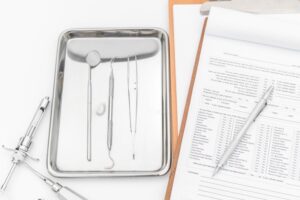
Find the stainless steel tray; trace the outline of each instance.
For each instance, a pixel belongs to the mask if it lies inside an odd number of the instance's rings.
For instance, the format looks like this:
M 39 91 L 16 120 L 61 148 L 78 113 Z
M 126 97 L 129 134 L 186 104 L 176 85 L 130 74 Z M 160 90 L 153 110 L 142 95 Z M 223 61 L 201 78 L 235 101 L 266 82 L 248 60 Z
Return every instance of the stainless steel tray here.
M 169 50 L 168 37 L 166 33 L 159 29 L 76 29 L 68 30 L 61 34 L 59 41 L 55 75 L 47 158 L 47 167 L 50 174 L 57 177 L 99 177 L 122 176 L 148 176 L 163 175 L 167 173 L 170 167 L 171 159 L 170 119 Z M 86 160 L 86 101 L 86 83 L 88 67 L 84 60 L 87 53 L 96 49 L 101 54 L 101 63 L 93 72 L 93 102 L 92 113 L 96 112 L 98 104 L 107 102 L 109 67 L 112 58 L 114 60 L 113 65 L 115 76 L 115 86 L 116 90 L 114 112 L 114 127 L 112 155 L 115 161 L 115 167 L 111 169 L 105 169 L 108 159 L 106 148 L 107 116 L 93 116 L 92 136 L 93 158 L 91 162 Z M 138 79 L 139 83 L 138 116 L 136 147 L 137 160 L 132 160 L 131 153 L 131 139 L 128 121 L 127 91 L 124 87 L 127 61 L 137 57 L 139 74 Z

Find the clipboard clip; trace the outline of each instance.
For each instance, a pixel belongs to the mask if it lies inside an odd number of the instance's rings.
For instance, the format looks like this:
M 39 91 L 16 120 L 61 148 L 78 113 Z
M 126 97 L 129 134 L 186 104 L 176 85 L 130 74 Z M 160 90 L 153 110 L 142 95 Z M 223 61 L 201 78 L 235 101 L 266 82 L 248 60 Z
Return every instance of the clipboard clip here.
M 232 9 L 247 12 L 259 14 L 281 14 L 296 13 L 300 13 L 300 0 L 210 0 L 207 2 L 203 3 L 201 7 L 200 12 L 202 15 L 208 15 L 211 7 L 218 7 Z

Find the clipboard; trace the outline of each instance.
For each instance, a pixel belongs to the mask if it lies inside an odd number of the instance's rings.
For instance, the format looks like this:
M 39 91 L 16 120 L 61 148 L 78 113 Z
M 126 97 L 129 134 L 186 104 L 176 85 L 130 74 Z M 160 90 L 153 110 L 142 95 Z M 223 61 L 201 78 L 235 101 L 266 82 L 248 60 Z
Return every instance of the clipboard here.
M 206 24 L 208 20 L 206 19 L 203 26 L 203 29 L 197 51 L 197 55 L 194 63 L 192 75 L 189 87 L 188 94 L 185 105 L 184 112 L 181 125 L 179 131 L 178 130 L 177 108 L 177 104 L 171 106 L 175 106 L 174 110 L 176 110 L 176 116 L 173 112 L 173 120 L 172 118 L 173 126 L 173 133 L 173 155 L 172 164 L 170 172 L 168 185 L 166 191 L 165 200 L 170 200 L 176 171 L 178 161 L 181 147 L 182 140 L 184 135 L 184 131 L 187 117 L 193 89 L 194 84 L 197 70 L 201 52 L 205 31 Z M 201 4 L 207 1 L 205 0 L 170 0 L 169 5 L 169 19 L 170 19 L 169 23 L 170 45 L 170 67 L 171 67 L 170 71 L 172 79 L 171 80 L 171 92 L 173 99 L 177 100 L 176 91 L 176 87 L 175 54 L 174 29 L 173 6 L 177 4 Z M 176 133 L 176 137 L 174 136 Z M 174 101 L 176 103 L 178 102 Z M 200 15 L 200 10 L 199 13 Z
M 172 139 L 173 153 L 176 147 L 178 135 L 180 127 L 181 118 L 183 114 L 182 108 L 184 107 L 185 99 L 178 99 L 183 95 L 177 90 L 178 88 L 176 75 L 175 44 L 175 25 L 174 21 L 175 16 L 174 11 L 175 6 L 186 5 L 186 6 L 193 5 L 201 5 L 201 10 L 199 7 L 199 13 L 207 15 L 211 7 L 214 6 L 235 9 L 252 13 L 276 14 L 299 13 L 300 11 L 300 0 L 209 0 L 169 0 L 169 25 L 170 47 L 170 66 L 171 88 L 171 94 L 172 100 L 171 104 L 172 118 Z M 187 73 L 192 73 L 192 69 L 188 69 L 191 70 Z M 177 109 L 179 105 L 181 109 Z M 192 67 L 192 64 L 189 66 Z M 185 98 L 186 96 L 182 97 Z M 195 48 L 196 51 L 196 45 Z
M 169 37 L 170 43 L 169 41 L 170 47 L 170 68 L 171 96 L 172 101 L 171 104 L 171 109 L 172 115 L 171 119 L 172 123 L 172 148 L 173 156 L 172 167 L 174 163 L 174 162 L 176 147 L 178 143 L 179 134 L 179 130 L 180 128 L 178 124 L 177 100 L 176 83 L 176 76 L 175 55 L 175 48 L 174 27 L 174 15 L 173 8 L 175 5 L 192 4 L 201 4 L 205 2 L 207 2 L 207 0 L 169 0 Z M 200 10 L 199 13 L 200 15 Z
M 184 108 L 184 110 L 180 127 L 179 128 L 178 121 L 177 103 L 176 80 L 175 52 L 175 43 L 174 20 L 174 12 L 173 7 L 176 5 L 202 4 L 207 3 L 207 7 L 203 9 L 199 10 L 199 14 L 204 10 L 205 12 L 209 11 L 211 5 L 209 5 L 210 3 L 214 4 L 218 2 L 223 3 L 223 0 L 220 1 L 216 0 L 211 0 L 211 3 L 207 0 L 169 0 L 169 27 L 170 49 L 170 63 L 171 85 L 171 93 L 173 101 L 171 106 L 173 111 L 172 116 L 172 127 L 173 141 L 172 139 L 173 149 L 172 165 L 171 167 L 168 185 L 166 191 L 165 200 L 170 200 L 174 181 L 179 157 L 180 153 L 181 145 L 184 134 L 185 127 L 190 104 L 193 90 L 194 84 L 199 62 L 205 33 L 205 29 L 207 21 L 206 19 L 203 26 L 203 30 L 200 37 L 200 43 L 199 41 L 196 57 L 193 68 L 192 74 Z M 283 11 L 278 13 L 293 13 L 300 12 L 300 1 L 293 0 L 282 5 Z M 228 0 L 232 2 L 232 8 L 234 8 L 236 1 L 243 1 L 241 0 Z M 293 7 L 292 5 L 298 5 L 297 9 L 289 9 Z M 223 7 L 229 6 L 225 4 L 219 6 Z M 263 0 L 255 0 L 259 2 Z M 268 5 L 266 1 L 265 6 Z

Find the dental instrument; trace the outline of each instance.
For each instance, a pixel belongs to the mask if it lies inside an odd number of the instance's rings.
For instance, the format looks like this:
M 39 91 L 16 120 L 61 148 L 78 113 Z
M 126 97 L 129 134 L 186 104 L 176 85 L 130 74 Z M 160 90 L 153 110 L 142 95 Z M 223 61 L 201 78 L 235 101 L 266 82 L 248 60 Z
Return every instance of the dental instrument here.
M 136 156 L 135 153 L 135 146 L 136 134 L 137 122 L 138 102 L 138 71 L 137 56 L 134 57 L 135 61 L 135 65 L 131 66 L 130 63 L 130 59 L 128 56 L 127 65 L 127 83 L 128 93 L 129 111 L 130 129 L 132 140 L 132 157 L 134 161 Z
M 113 168 L 115 164 L 114 160 L 111 155 L 112 146 L 113 142 L 113 112 L 114 94 L 114 81 L 113 64 L 114 59 L 112 59 L 110 63 L 110 67 L 111 69 L 109 79 L 109 89 L 108 108 L 108 117 L 107 136 L 107 143 L 108 155 L 111 162 L 111 165 L 105 168 L 107 169 L 111 169 Z
M 24 162 L 25 166 L 36 175 L 41 179 L 48 185 L 51 187 L 52 191 L 54 191 L 57 195 L 58 199 L 63 200 L 89 200 L 73 190 L 65 186 L 62 186 L 61 184 L 54 181 L 46 177 L 31 167 L 28 163 Z
M 94 67 L 98 66 L 101 61 L 101 59 L 100 55 L 97 50 L 96 52 L 95 50 L 88 53 L 85 59 L 86 63 L 89 65 L 88 72 L 88 79 L 87 98 L 87 160 L 90 161 L 92 160 L 92 135 L 91 131 L 92 123 L 92 74 L 91 72 Z
M 28 128 L 24 137 L 20 138 L 20 140 L 16 148 L 8 148 L 3 145 L 2 146 L 4 149 L 13 152 L 12 159 L 12 165 L 8 174 L 4 182 L 1 187 L 1 189 L 3 192 L 6 188 L 17 165 L 25 160 L 27 157 L 33 160 L 39 160 L 34 158 L 28 153 L 30 149 L 34 135 L 41 120 L 49 103 L 49 97 L 44 97 L 41 101 Z

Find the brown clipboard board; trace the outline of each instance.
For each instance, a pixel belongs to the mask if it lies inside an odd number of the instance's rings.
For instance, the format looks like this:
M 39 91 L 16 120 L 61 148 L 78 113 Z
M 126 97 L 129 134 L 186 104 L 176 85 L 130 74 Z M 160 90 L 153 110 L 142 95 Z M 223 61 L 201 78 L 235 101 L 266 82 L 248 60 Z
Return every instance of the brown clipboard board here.
M 173 10 L 173 6 L 177 4 L 200 4 L 206 2 L 206 0 L 169 0 L 169 23 L 170 45 L 170 64 L 171 86 L 171 93 L 173 101 L 171 106 L 173 111 L 172 116 L 172 128 L 173 138 L 172 142 L 173 146 L 173 155 L 172 164 L 169 177 L 169 181 L 167 187 L 165 198 L 165 200 L 170 200 L 178 161 L 181 147 L 181 143 L 184 135 L 184 132 L 190 104 L 195 80 L 201 53 L 207 20 L 205 20 L 202 33 L 200 37 L 201 37 L 198 47 L 197 54 L 194 65 L 191 79 L 187 98 L 185 106 L 181 125 L 179 131 L 179 136 L 178 134 L 178 130 L 177 107 L 176 84 L 175 62 L 174 33 Z
M 201 37 L 198 47 L 196 58 L 194 64 L 192 75 L 190 82 L 188 93 L 186 100 L 183 116 L 178 135 L 178 131 L 177 107 L 176 84 L 176 77 L 175 68 L 176 70 L 175 61 L 175 45 L 174 40 L 175 42 L 174 33 L 174 16 L 173 9 L 174 5 L 202 4 L 210 0 L 169 0 L 169 24 L 170 46 L 170 64 L 171 70 L 170 68 L 171 77 L 173 77 L 171 84 L 172 85 L 171 92 L 172 96 L 174 100 L 172 106 L 175 106 L 176 115 L 173 116 L 173 118 L 177 118 L 172 120 L 173 124 L 173 128 L 177 128 L 173 130 L 173 148 L 172 165 L 170 171 L 169 180 L 166 191 L 165 200 L 170 200 L 172 192 L 176 171 L 179 157 L 181 148 L 181 145 L 184 135 L 185 128 L 189 110 L 195 80 L 196 76 L 202 48 L 205 32 L 207 22 L 207 18 L 204 23 L 202 32 Z
M 173 155 L 175 154 L 177 143 L 178 138 L 180 133 L 178 125 L 177 104 L 176 82 L 176 75 L 175 56 L 174 27 L 174 23 L 173 6 L 177 4 L 201 4 L 207 1 L 208 0 L 169 0 L 169 31 L 170 59 L 170 79 L 171 101 L 171 122 L 172 142 L 172 149 Z

